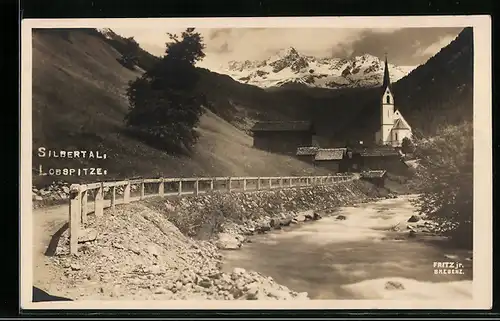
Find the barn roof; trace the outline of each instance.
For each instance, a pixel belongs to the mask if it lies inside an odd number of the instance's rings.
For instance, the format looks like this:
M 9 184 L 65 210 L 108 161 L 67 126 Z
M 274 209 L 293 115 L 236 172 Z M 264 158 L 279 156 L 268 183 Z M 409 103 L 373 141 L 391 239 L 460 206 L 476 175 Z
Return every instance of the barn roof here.
M 299 156 L 312 156 L 316 154 L 319 149 L 318 147 L 298 147 L 297 150 L 296 155 Z
M 345 156 L 343 155 L 347 152 L 347 148 L 332 148 L 330 149 L 318 149 L 317 154 L 316 152 L 315 159 L 316 161 L 331 160 L 340 160 Z
M 367 148 L 355 151 L 358 152 L 362 157 L 366 157 L 387 156 L 399 156 L 399 154 L 397 150 L 392 147 L 374 147 L 370 148 Z
M 252 127 L 252 131 L 310 131 L 313 129 L 312 122 L 308 121 L 259 121 Z
M 364 178 L 381 178 L 386 174 L 386 170 L 372 170 L 368 171 L 365 171 L 361 173 L 361 177 Z

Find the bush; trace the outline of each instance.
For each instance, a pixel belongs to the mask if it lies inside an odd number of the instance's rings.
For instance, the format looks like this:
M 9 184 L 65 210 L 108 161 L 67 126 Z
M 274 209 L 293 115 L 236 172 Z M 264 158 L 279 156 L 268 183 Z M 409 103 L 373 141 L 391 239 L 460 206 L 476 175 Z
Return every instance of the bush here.
M 419 139 L 416 143 L 415 155 L 419 160 L 419 166 L 416 174 L 419 182 L 418 189 L 420 194 L 415 203 L 420 214 L 424 214 L 430 218 L 450 227 L 444 232 L 458 243 L 472 247 L 473 199 L 473 131 L 472 124 L 468 122 L 457 126 L 449 126 L 440 131 L 437 136 L 429 139 Z
M 402 141 L 402 145 L 401 147 L 402 151 L 404 154 L 413 153 L 415 150 L 415 146 L 411 139 L 407 138 L 409 137 L 404 137 Z

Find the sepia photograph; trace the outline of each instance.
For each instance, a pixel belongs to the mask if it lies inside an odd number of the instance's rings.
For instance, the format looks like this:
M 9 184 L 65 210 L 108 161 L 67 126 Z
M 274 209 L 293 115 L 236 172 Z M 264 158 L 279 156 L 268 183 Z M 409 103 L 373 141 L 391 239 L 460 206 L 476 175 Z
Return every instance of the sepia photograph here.
M 86 19 L 22 20 L 21 141 L 21 302 L 25 309 L 245 308 L 262 309 L 289 308 L 356 308 L 459 309 L 488 308 L 491 304 L 492 237 L 491 180 L 491 28 L 488 16 L 399 17 Z

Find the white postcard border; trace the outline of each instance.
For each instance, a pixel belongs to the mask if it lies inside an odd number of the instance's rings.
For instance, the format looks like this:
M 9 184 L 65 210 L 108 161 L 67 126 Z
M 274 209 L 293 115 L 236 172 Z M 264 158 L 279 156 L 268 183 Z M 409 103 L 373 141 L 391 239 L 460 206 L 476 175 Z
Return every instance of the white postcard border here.
M 20 217 L 21 223 L 20 288 L 22 309 L 490 309 L 492 304 L 492 120 L 491 39 L 491 16 L 477 16 L 412 16 L 358 17 L 283 17 L 261 18 L 181 18 L 113 19 L 24 19 L 21 24 L 21 164 L 21 210 Z M 206 28 L 255 28 L 259 27 L 288 28 L 333 28 L 456 27 L 473 27 L 474 33 L 474 209 L 473 284 L 473 300 L 459 301 L 453 299 L 445 300 L 416 301 L 376 300 L 328 300 L 280 301 L 116 301 L 32 302 L 32 284 L 33 280 L 32 257 L 32 204 L 31 195 L 32 175 L 31 171 L 32 157 L 32 99 L 32 45 L 31 29 L 36 28 L 99 28 L 138 27 L 145 28 L 183 28 L 187 27 Z

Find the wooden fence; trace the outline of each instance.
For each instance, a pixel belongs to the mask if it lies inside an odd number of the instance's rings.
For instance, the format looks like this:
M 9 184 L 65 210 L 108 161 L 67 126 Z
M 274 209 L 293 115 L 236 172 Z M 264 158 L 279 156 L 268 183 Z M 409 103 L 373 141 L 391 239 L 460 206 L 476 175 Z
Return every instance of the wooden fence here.
M 69 221 L 70 245 L 70 253 L 76 253 L 78 248 L 78 239 L 83 227 L 87 222 L 87 215 L 93 213 L 97 216 L 102 216 L 105 208 L 114 209 L 117 204 L 125 204 L 154 196 L 197 195 L 213 191 L 242 192 L 247 192 L 291 188 L 298 188 L 334 184 L 345 181 L 357 179 L 352 175 L 335 175 L 333 176 L 304 176 L 282 177 L 224 177 L 202 178 L 169 178 L 139 179 L 123 181 L 103 182 L 88 184 L 73 184 L 70 188 Z

